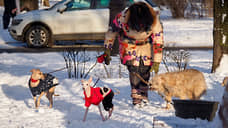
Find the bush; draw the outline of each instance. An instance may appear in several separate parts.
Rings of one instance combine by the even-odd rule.
[[[174,51],[168,50],[166,51],[164,51],[163,58],[163,60],[162,60],[164,64],[167,71],[167,72],[180,71],[185,70],[188,65],[190,58],[191,54],[187,51],[183,50],[178,50]]]
[[[89,69],[87,66],[87,61],[88,63],[91,59],[88,54],[85,50],[81,52],[79,51],[77,51],[73,49],[67,49],[69,50],[65,50],[62,54],[63,58],[64,58],[68,74],[68,78],[86,78],[92,69],[96,66],[97,62],[95,62]]]

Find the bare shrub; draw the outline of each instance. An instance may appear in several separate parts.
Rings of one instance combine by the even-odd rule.
[[[177,51],[166,50],[165,52],[164,50],[163,56],[163,60],[162,60],[164,64],[167,71],[167,72],[180,71],[185,70],[189,62],[191,54],[187,51],[183,50],[175,50]]]
[[[121,62],[117,56],[116,60],[117,58],[118,62],[116,61],[112,61],[110,65],[107,65],[103,64],[103,66],[105,73],[100,74],[99,76],[102,76],[104,78],[121,78],[125,77],[125,74],[124,74],[126,70],[126,66],[121,64]],[[116,66],[113,66],[114,65]]]
[[[88,62],[92,59],[90,58],[85,50],[83,51],[77,51],[73,49],[67,49],[69,50],[65,50],[62,54],[63,58],[64,58],[67,70],[68,76],[68,78],[86,78],[91,71],[95,66],[97,63],[96,61],[90,68],[86,67],[87,63]]]

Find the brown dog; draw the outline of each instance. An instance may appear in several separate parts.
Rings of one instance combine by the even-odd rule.
[[[172,72],[156,75],[155,75],[149,83],[150,89],[153,91],[158,91],[158,94],[162,96],[165,100],[167,103],[166,108],[169,109],[172,98],[173,97],[177,97],[181,99],[191,99],[196,100],[200,98],[206,91],[206,83],[203,75],[200,71],[193,69],[188,69],[183,71],[177,72]]]
[[[110,118],[112,114],[112,112],[114,108],[112,101],[112,100],[114,96],[114,91],[113,93],[112,89],[105,87],[97,87],[95,88],[90,86],[90,85],[92,81],[92,76],[88,81],[82,80],[81,79],[83,89],[84,91],[85,101],[85,105],[86,109],[83,120],[84,122],[86,119],[86,118],[89,108],[91,104],[98,106],[99,111],[102,119],[104,121]],[[102,102],[104,109],[109,112],[109,114],[108,118],[105,119],[102,113],[100,106],[100,102]]]
[[[59,96],[54,94],[56,84],[57,86],[58,84],[58,79],[53,76],[50,74],[44,74],[39,70],[41,69],[33,69],[29,71],[33,73],[32,74],[29,81],[29,87],[34,99],[35,106],[37,109],[40,105],[40,101],[41,97],[45,94],[49,101],[49,107],[52,108],[53,104],[53,95],[55,96]],[[39,95],[38,99],[37,99],[36,95]]]
[[[221,104],[220,103],[219,116],[222,122],[223,126],[223,128],[228,128],[228,77],[225,77],[222,83],[222,86],[226,87],[225,88]]]

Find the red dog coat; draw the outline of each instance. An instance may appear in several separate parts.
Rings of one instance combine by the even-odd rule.
[[[103,99],[104,101],[104,97],[108,95],[111,91],[111,89],[108,89],[107,93],[105,90],[104,92],[104,88],[96,87],[97,88],[90,87],[91,91],[91,93],[90,97],[87,97],[85,92],[84,90],[85,102],[85,106],[88,107],[92,104],[96,105],[100,105],[99,104]]]

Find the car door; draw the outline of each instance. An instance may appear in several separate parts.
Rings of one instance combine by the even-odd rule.
[[[92,32],[95,33],[104,33],[108,31],[109,23],[109,19],[110,15],[108,5],[109,7],[109,1],[111,0],[93,0],[93,6],[91,6],[92,9],[91,13],[91,17],[93,17],[92,21],[91,19],[93,25],[93,29]]]
[[[89,33],[93,31],[93,25],[91,19],[92,21],[93,17],[91,17],[91,0],[73,0],[66,4],[66,8],[64,11],[56,13],[55,19],[53,21],[55,22],[55,26],[53,32],[55,32],[54,35],[58,35],[58,34],[62,35],[66,34]]]

